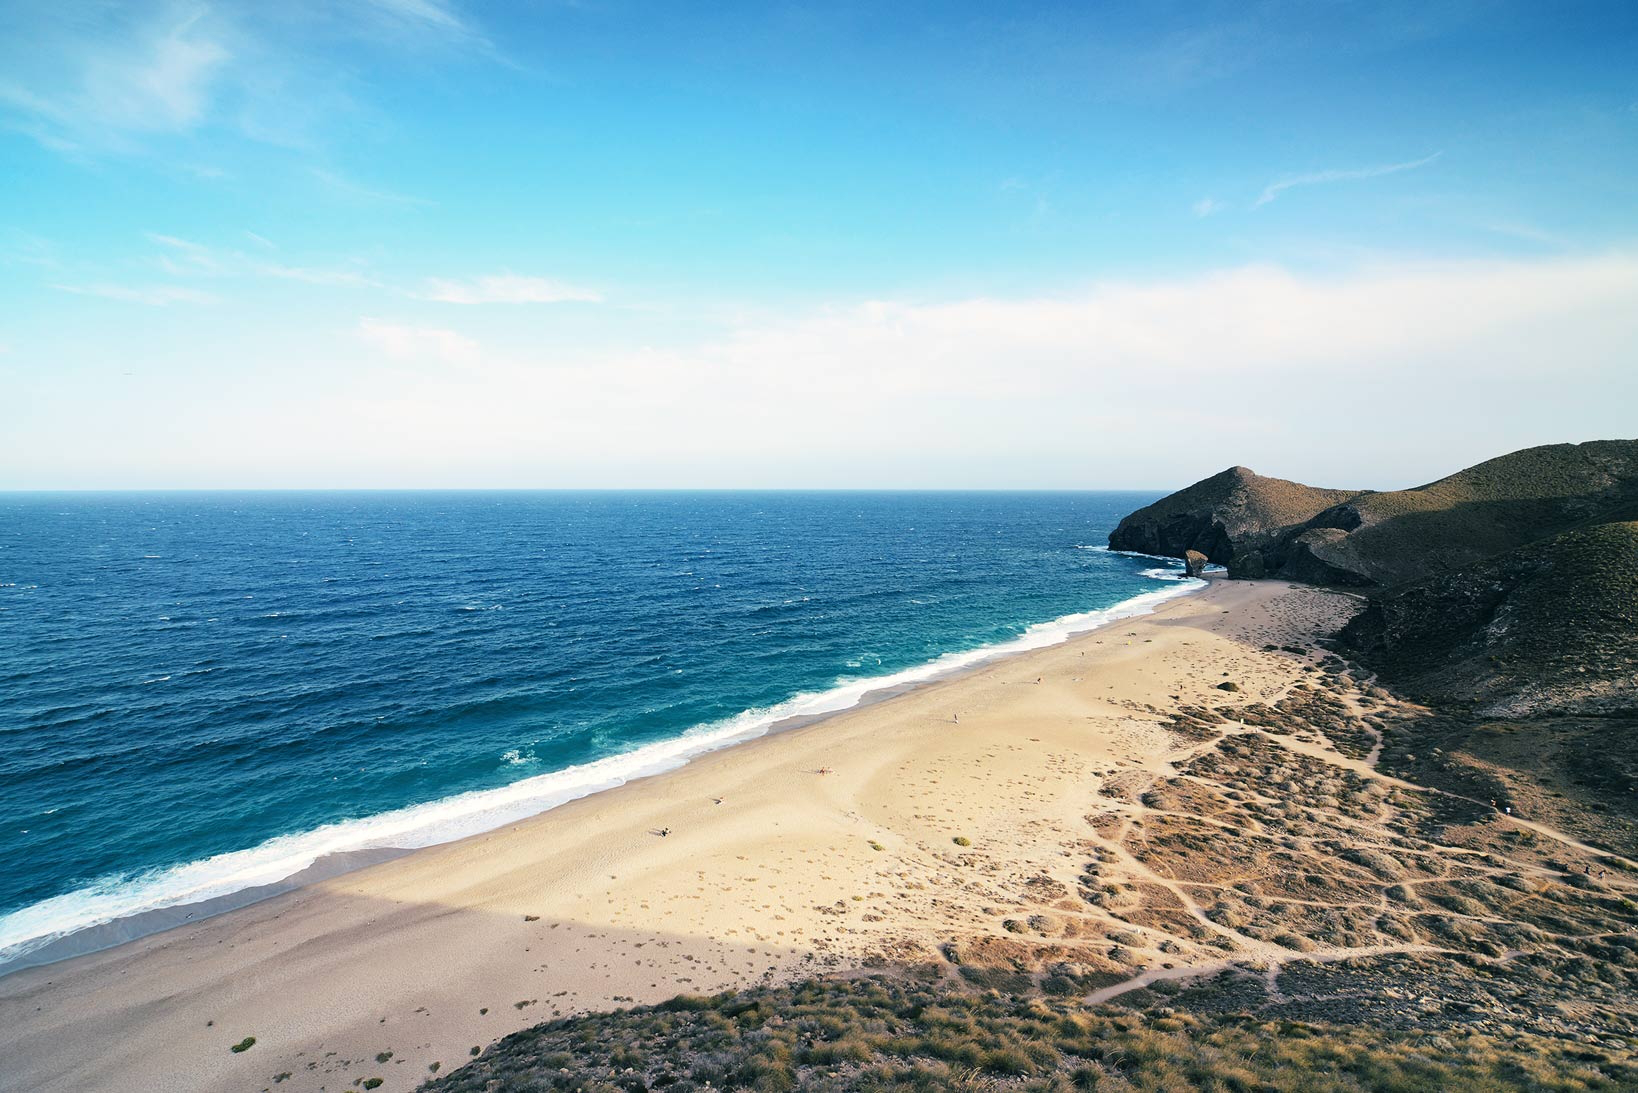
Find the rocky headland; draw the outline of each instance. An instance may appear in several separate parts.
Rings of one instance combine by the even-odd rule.
[[[1381,588],[1446,573],[1551,536],[1604,523],[1638,519],[1638,440],[1614,440],[1535,447],[1495,458],[1420,487],[1395,491],[1321,489],[1232,467],[1126,516],[1110,536],[1111,548],[1182,558],[1188,549],[1198,550],[1237,578],[1273,577],[1338,587]]]
[[[1258,475],[1242,466],[1228,469],[1127,516],[1110,536],[1111,548],[1184,558],[1195,550],[1239,579],[1278,578],[1363,592],[1368,602],[1339,635],[1351,652],[1424,698],[1465,704],[1494,715],[1638,713],[1638,440],[1612,440],[1534,447],[1492,459],[1426,485],[1400,491],[1330,490]]]

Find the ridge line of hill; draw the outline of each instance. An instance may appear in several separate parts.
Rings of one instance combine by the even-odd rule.
[[[1239,579],[1275,578],[1363,591],[1368,605],[1339,635],[1351,651],[1398,684],[1431,701],[1464,703],[1496,715],[1638,715],[1638,440],[1604,440],[1529,448],[1497,457],[1405,491],[1327,490],[1232,467],[1128,515],[1110,535],[1111,548],[1185,558],[1195,550]]]

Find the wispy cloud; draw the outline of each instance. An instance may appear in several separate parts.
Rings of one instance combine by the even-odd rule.
[[[149,152],[154,137],[189,132],[208,125],[230,128],[249,140],[300,149],[322,146],[353,117],[369,115],[353,98],[365,85],[356,66],[335,63],[335,50],[364,47],[388,59],[479,54],[504,63],[477,25],[446,0],[353,0],[347,3],[250,4],[205,0],[160,0],[123,4],[97,0],[53,0],[0,11],[0,125],[26,134],[45,147],[78,158]],[[172,162],[171,166],[207,179],[223,177],[221,168]]]
[[[355,270],[296,267],[266,263],[253,263],[250,267],[252,272],[278,279],[295,281],[318,286],[341,287],[383,287],[383,283],[375,278]]]
[[[149,232],[146,238],[165,249],[168,253],[161,256],[161,266],[168,272],[178,275],[194,273],[212,273],[218,270],[220,264],[210,248],[198,243],[161,233]]]
[[[146,429],[170,385],[103,395],[99,429],[65,429],[59,416],[24,415],[0,443],[101,483],[127,463],[169,485],[822,486],[1180,485],[1217,469],[1227,453],[1262,472],[1353,485],[1410,485],[1498,451],[1551,441],[1622,433],[1638,392],[1630,354],[1638,334],[1638,253],[1590,258],[1388,264],[1324,273],[1255,265],[1174,278],[1112,280],[1033,297],[884,301],[742,315],[675,343],[635,327],[611,342],[549,342],[429,317],[430,303],[405,313],[365,309],[366,319],[266,333],[245,346],[246,364],[269,378],[260,399],[227,382],[196,391],[199,410],[159,436]],[[1357,432],[1357,443],[1335,445],[1336,419],[1313,408],[1338,404],[1401,427]],[[86,391],[71,370],[42,369],[37,382],[77,411]],[[273,413],[300,430],[299,443],[258,444],[257,422]],[[1155,400],[1153,376],[1186,386],[1213,385],[1211,400]],[[1153,445],[1157,430],[1190,438],[1189,444]],[[16,340],[13,353],[33,360],[41,350]]]
[[[171,285],[147,285],[135,286],[105,283],[83,285],[59,284],[50,285],[56,290],[73,294],[152,306],[168,306],[174,304],[203,304],[216,302],[217,297],[212,294],[185,286]]]
[[[65,265],[59,244],[54,240],[18,228],[0,229],[0,264],[21,264],[51,270],[62,270]]]
[[[5,53],[7,76],[0,79],[0,104],[12,124],[57,149],[77,149],[88,143],[105,144],[125,134],[178,131],[194,126],[208,116],[213,88],[232,54],[208,8],[202,4],[174,3],[161,6],[155,14],[131,13],[118,7],[97,13],[106,20],[92,32],[86,28],[87,15],[72,4],[42,7],[38,22],[19,37],[28,41]]]
[[[475,340],[450,329],[402,323],[366,317],[360,319],[356,333],[364,343],[394,359],[409,361],[431,360],[470,367],[478,362],[480,349]]]
[[[1515,222],[1493,222],[1482,225],[1483,229],[1489,232],[1546,247],[1566,250],[1570,245],[1568,240],[1563,236],[1527,223]]]
[[[379,289],[401,297],[456,305],[509,304],[602,303],[602,293],[585,287],[551,279],[507,273],[463,279],[429,278],[413,289],[403,281],[387,281],[357,262],[344,262],[338,265],[309,265],[272,261],[267,251],[279,249],[269,240],[246,230],[242,233],[258,244],[258,254],[231,247],[219,247],[160,232],[148,231],[144,236],[160,250],[155,261],[159,269],[177,279],[241,279],[268,278],[317,286]]]
[[[440,3],[435,0],[368,0],[370,6],[383,15],[409,25],[469,33],[469,27],[450,5]]]
[[[174,276],[265,277],[322,286],[343,287],[385,287],[382,281],[356,268],[325,268],[282,264],[251,256],[235,249],[221,249],[159,232],[148,232],[145,237],[165,250],[159,257],[160,268]],[[246,234],[264,248],[278,249],[269,241],[246,230]]]
[[[1290,189],[1303,186],[1368,179],[1412,170],[1428,165],[1441,157],[1442,152],[1436,152],[1423,158],[1406,162],[1353,169],[1330,169],[1293,176],[1275,182],[1266,187],[1253,205],[1254,208],[1268,204]]]
[[[1211,216],[1228,208],[1226,204],[1213,198],[1207,197],[1195,202],[1191,207],[1195,217],[1202,218]]]
[[[333,193],[352,199],[373,203],[409,206],[433,206],[438,203],[429,199],[364,185],[330,169],[314,167],[308,170],[311,175]]]
[[[544,278],[502,274],[463,280],[430,279],[422,291],[414,294],[422,299],[453,304],[527,303],[602,302],[603,296],[594,290]]]
[[[596,290],[558,280],[505,273],[461,279],[429,278],[415,288],[383,279],[354,262],[329,267],[270,261],[266,251],[279,249],[269,240],[245,229],[242,233],[258,244],[263,253],[250,255],[239,249],[216,247],[165,233],[150,231],[144,235],[161,250],[157,260],[158,267],[176,278],[269,278],[325,287],[375,288],[408,298],[455,305],[514,304],[601,303],[605,297]]]
[[[415,317],[369,319],[347,333],[380,364],[401,362],[405,382],[382,385],[375,367],[340,373],[313,439],[325,468],[393,467],[397,484],[426,484],[422,475],[455,472],[469,484],[828,486],[883,484],[1083,485],[1088,481],[1183,483],[1214,470],[1223,450],[1266,472],[1373,485],[1416,482],[1481,455],[1551,438],[1594,436],[1620,430],[1637,322],[1638,255],[1587,260],[1407,264],[1323,276],[1254,265],[1185,278],[1110,282],[1044,297],[869,302],[749,317],[695,343],[665,346],[638,334],[621,345],[525,348]],[[1313,406],[1341,402],[1402,421],[1403,429],[1346,448],[1326,443],[1336,423]],[[1158,405],[1146,379],[1159,373],[1184,384],[1218,384],[1209,408],[1184,400]],[[1161,451],[1144,442],[1158,427],[1192,438]],[[1476,384],[1488,384],[1493,399],[1462,399]],[[1612,393],[1594,406],[1584,396],[1589,386]],[[1407,383],[1428,395],[1406,403]]]

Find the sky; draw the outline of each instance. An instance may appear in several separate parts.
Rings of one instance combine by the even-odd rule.
[[[1464,0],[1073,4],[643,4],[606,0],[350,0],[0,1],[0,489],[311,488],[1172,488],[1235,464],[1328,486],[1404,488],[1528,445],[1638,434],[1638,4]]]

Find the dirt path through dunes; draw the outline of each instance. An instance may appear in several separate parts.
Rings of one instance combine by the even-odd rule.
[[[1279,973],[1285,966],[1295,963],[1327,963],[1369,957],[1403,953],[1436,953],[1448,951],[1429,946],[1404,944],[1375,946],[1356,949],[1341,949],[1320,953],[1293,953],[1286,951],[1262,959],[1268,965],[1264,973],[1270,995],[1277,1001],[1287,1000],[1279,990],[1277,981]],[[1161,981],[1171,980],[1176,981],[1209,977],[1230,969],[1250,967],[1244,959],[1222,960],[1184,968],[1151,969],[1122,982],[1103,988],[1086,996],[1084,1002],[1096,1005]]]

